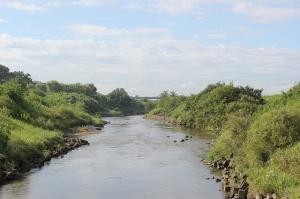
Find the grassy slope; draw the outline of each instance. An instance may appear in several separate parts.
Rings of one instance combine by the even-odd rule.
[[[10,132],[8,144],[5,150],[2,155],[2,161],[3,165],[1,165],[2,169],[8,171],[13,169],[17,169],[19,171],[27,171],[31,168],[30,163],[34,160],[40,158],[44,158],[48,153],[50,148],[61,144],[63,140],[63,136],[61,132],[55,131],[51,131],[35,127],[29,124],[27,124],[19,120],[13,119],[4,115],[0,115],[1,122],[6,124],[9,126]]]

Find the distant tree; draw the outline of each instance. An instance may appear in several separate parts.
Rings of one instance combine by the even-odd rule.
[[[5,67],[7,66],[0,65],[0,83],[4,82],[5,81],[9,78],[9,68]]]
[[[84,85],[85,89],[85,94],[89,96],[95,96],[97,93],[97,89],[94,84],[86,84],[88,85]]]
[[[10,133],[7,125],[3,123],[0,123],[0,155],[2,151],[3,152],[7,145],[9,138]]]
[[[24,86],[25,86],[32,83],[31,75],[27,73],[26,75],[24,72],[20,71],[16,71],[14,72],[9,73],[9,80],[11,80],[21,84]]]
[[[47,92],[47,85],[44,83],[39,82],[35,82],[34,86],[34,90],[37,94],[41,96],[45,96]]]
[[[57,81],[49,81],[51,82],[47,82],[48,91],[51,92],[62,92],[63,90],[63,85],[61,84]]]
[[[0,85],[0,94],[5,95],[6,95],[11,98],[14,102],[19,103],[21,103],[23,100],[24,89],[23,89],[22,85],[19,84],[15,82],[6,82]]]
[[[113,106],[115,106],[122,109],[123,108],[130,106],[131,99],[127,92],[122,88],[118,88],[109,93],[108,95],[110,103]]]
[[[168,91],[162,91],[160,95],[159,96],[161,99],[169,96],[169,95]]]

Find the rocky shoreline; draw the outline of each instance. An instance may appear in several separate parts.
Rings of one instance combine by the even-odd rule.
[[[222,190],[224,191],[225,195],[225,199],[247,199],[248,191],[248,189],[247,176],[241,173],[235,172],[234,167],[235,167],[234,160],[235,159],[230,159],[228,160],[224,158],[219,159],[219,160],[211,162],[206,162],[210,167],[214,169],[220,170],[222,171],[222,175],[221,179],[217,178],[215,182],[221,182],[222,184]]]
[[[34,157],[31,157],[30,161],[29,159],[27,165],[23,165],[19,167],[15,168],[12,168],[0,171],[0,185],[8,181],[17,179],[21,177],[23,173],[25,173],[35,168],[40,168],[42,167],[53,158],[62,157],[69,152],[82,146],[89,145],[89,141],[78,138],[74,138],[68,137],[69,138],[64,138],[63,143],[59,145],[53,146],[44,153],[46,155]]]
[[[221,179],[217,178],[216,177],[216,182],[221,182],[222,184],[222,189],[225,194],[225,199],[288,199],[288,197],[280,197],[275,193],[266,193],[268,194],[257,193],[254,195],[249,195],[248,189],[249,185],[247,181],[247,176],[244,174],[236,171],[235,168],[235,161],[233,158],[229,159],[221,158],[217,160],[212,162],[211,162],[204,160],[203,161],[204,163],[208,165],[213,169],[219,170],[223,172],[222,173]]]

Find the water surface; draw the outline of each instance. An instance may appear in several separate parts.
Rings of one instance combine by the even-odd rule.
[[[23,178],[5,185],[0,188],[0,199],[80,199],[84,198],[89,199],[203,199],[219,199],[223,198],[223,194],[219,190],[221,186],[212,180],[205,180],[213,175],[209,173],[208,168],[200,162],[201,158],[207,150],[209,139],[194,136],[189,140],[181,143],[180,140],[191,133],[181,129],[165,125],[156,121],[145,120],[140,116],[131,116],[133,117],[105,118],[112,123],[108,125],[99,133],[83,137],[90,142],[90,146],[84,147],[69,153],[62,159],[53,159],[50,164],[39,170],[35,170],[25,175]],[[180,141],[174,144],[174,140]]]

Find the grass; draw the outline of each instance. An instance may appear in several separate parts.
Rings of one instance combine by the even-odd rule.
[[[37,159],[41,159],[45,157],[48,153],[50,149],[60,144],[63,140],[63,136],[61,132],[55,131],[51,131],[35,127],[31,125],[18,120],[13,119],[6,116],[0,115],[1,122],[8,125],[10,129],[10,134],[8,143],[6,149],[0,153],[5,157],[1,158],[6,160],[3,164],[4,170],[9,170],[9,168],[14,168],[20,171],[28,171],[31,167],[32,162]]]

